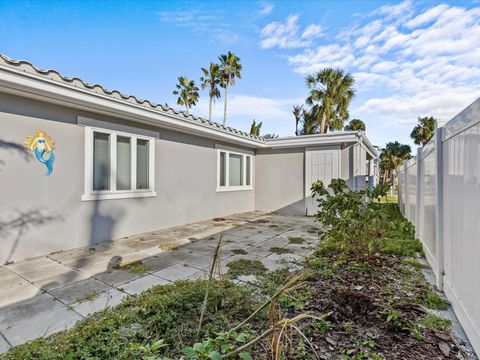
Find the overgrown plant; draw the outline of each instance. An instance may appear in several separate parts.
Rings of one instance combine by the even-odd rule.
[[[327,229],[323,236],[338,243],[340,249],[363,260],[368,260],[377,252],[380,244],[379,241],[383,224],[386,219],[384,213],[380,210],[380,205],[374,202],[375,199],[385,196],[387,187],[381,186],[377,186],[372,191],[368,190],[360,191],[350,191],[344,179],[333,179],[327,188],[321,181],[315,182],[312,186],[312,191],[317,200],[320,209],[315,216]]]

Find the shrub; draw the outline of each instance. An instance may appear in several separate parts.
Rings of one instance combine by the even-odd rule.
[[[330,250],[334,248],[358,260],[367,261],[381,252],[407,256],[413,255],[421,250],[421,244],[414,238],[414,228],[400,213],[397,206],[393,204],[380,204],[377,200],[386,194],[388,187],[382,185],[376,187],[372,190],[352,191],[347,187],[346,182],[342,179],[333,179],[327,189],[320,180],[312,185],[312,193],[316,197],[320,209],[315,216],[326,229],[322,236],[330,244],[324,246]]]

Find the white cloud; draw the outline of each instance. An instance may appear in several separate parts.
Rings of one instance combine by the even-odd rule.
[[[352,108],[352,116],[364,117],[367,121],[371,119],[379,124],[413,124],[418,116],[433,115],[445,120],[449,119],[480,95],[480,7],[462,7],[443,4],[429,7],[423,4],[404,1],[398,4],[383,6],[363,16],[357,16],[355,24],[347,28],[334,30],[339,34],[328,41],[328,34],[322,38],[322,43],[315,45],[313,41],[295,54],[286,54],[287,59],[294,71],[303,75],[328,67],[338,67],[354,74],[356,79],[357,97],[364,102]],[[302,42],[297,23],[298,17],[290,18],[291,39]],[[274,41],[263,45],[276,46],[286,48],[285,44]],[[285,26],[287,24],[271,23]]]
[[[302,39],[312,39],[320,36],[323,35],[323,30],[321,25],[315,24],[311,24],[304,30],[301,36]]]
[[[267,49],[275,47],[284,48],[300,48],[309,46],[312,42],[312,40],[322,35],[322,27],[317,24],[312,24],[308,26],[302,31],[300,25],[298,25],[299,15],[289,15],[285,22],[281,22],[275,21],[268,24],[261,30],[261,35],[260,48]]]
[[[261,16],[266,16],[270,14],[273,11],[274,7],[273,5],[269,3],[265,3],[262,7],[258,13]]]

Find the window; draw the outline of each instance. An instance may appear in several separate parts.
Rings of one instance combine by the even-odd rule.
[[[91,127],[86,127],[85,172],[85,192],[82,199],[87,200],[126,198],[136,197],[155,196],[154,187],[154,138],[140,135]]]
[[[218,149],[217,152],[218,157],[217,191],[246,190],[252,189],[252,156],[250,155],[223,149]]]

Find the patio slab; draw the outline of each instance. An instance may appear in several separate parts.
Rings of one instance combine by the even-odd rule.
[[[122,290],[130,295],[137,295],[146,290],[154,286],[159,285],[165,285],[170,283],[169,281],[154,275],[147,275],[140,278],[124,284],[121,286]]]
[[[171,281],[175,281],[188,278],[190,276],[198,272],[200,270],[195,268],[181,264],[177,264],[162,270],[152,273],[152,275]]]
[[[86,301],[81,301],[71,305],[71,308],[77,313],[84,317],[85,317],[94,313],[102,310],[108,307],[113,307],[120,304],[123,299],[128,296],[126,293],[113,288],[103,292],[95,295],[93,299]]]
[[[71,285],[66,286],[52,291],[49,293],[64,304],[67,305],[77,302],[89,296],[100,293],[107,290],[111,288],[110,286],[92,278],[88,278],[90,279],[83,280]]]
[[[260,260],[269,271],[286,267],[290,269],[298,267],[295,262],[300,261],[307,251],[303,248],[314,244],[315,235],[309,233],[314,225],[313,219],[309,218],[253,212],[226,217],[221,221],[210,220],[178,227],[140,234],[95,246],[68,250],[13,264],[0,266],[0,353],[6,351],[10,345],[17,345],[37,337],[46,336],[73,326],[78,321],[109,306],[115,306],[128,296],[136,295],[156,285],[162,285],[184,279],[194,280],[207,278],[219,237],[224,234],[221,253],[222,273],[226,273],[230,262],[240,259]],[[287,256],[272,254],[270,247],[290,247],[292,252]],[[287,236],[300,236],[307,241],[301,245],[291,245]],[[249,277],[244,277],[243,282],[254,281]],[[239,254],[236,250],[244,250],[248,254]],[[131,268],[118,268],[128,264]]]

